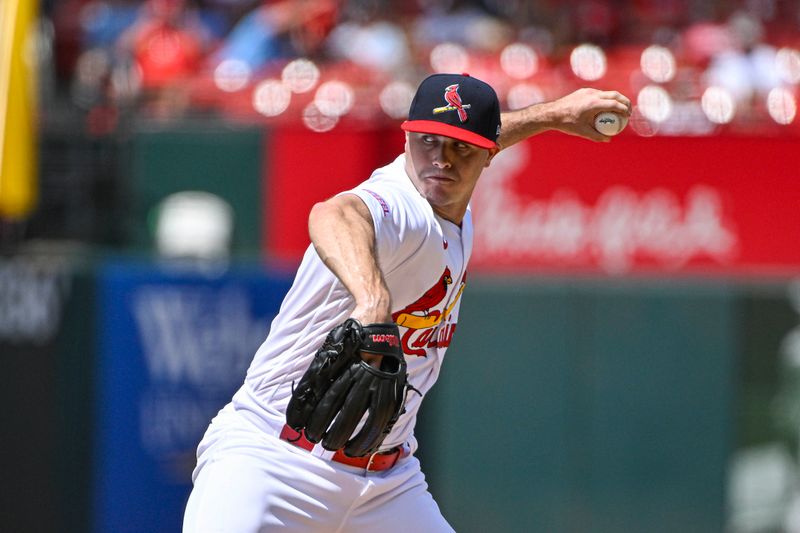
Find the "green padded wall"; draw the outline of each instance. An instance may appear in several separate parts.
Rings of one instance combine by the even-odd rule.
[[[149,217],[154,206],[169,194],[183,190],[202,190],[218,195],[230,203],[234,211],[235,225],[232,246],[236,254],[257,254],[261,244],[261,209],[263,198],[261,183],[264,157],[263,129],[239,129],[203,123],[201,125],[179,124],[163,129],[139,129],[131,143],[132,175],[130,234],[135,245],[147,247],[152,241]]]
[[[723,530],[726,467],[731,447],[737,324],[733,292],[724,285],[602,282],[534,283],[527,281],[490,282],[473,279],[465,297],[456,334],[437,385],[427,398],[419,431],[421,460],[435,498],[457,531],[592,532],[707,532]]]

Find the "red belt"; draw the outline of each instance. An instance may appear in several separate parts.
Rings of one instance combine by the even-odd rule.
[[[383,452],[376,452],[370,455],[359,457],[350,457],[344,454],[343,450],[337,450],[331,460],[347,465],[365,469],[368,472],[373,472],[386,470],[394,466],[397,461],[403,454],[403,449],[401,445],[391,450]],[[296,431],[287,425],[285,425],[280,434],[280,439],[284,440],[300,448],[310,451],[314,448],[315,444],[308,440],[303,434]]]

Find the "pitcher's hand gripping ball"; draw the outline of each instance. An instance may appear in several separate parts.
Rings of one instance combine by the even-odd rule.
[[[403,411],[407,389],[416,390],[407,382],[407,369],[401,346],[398,328],[394,323],[362,325],[356,319],[348,319],[330,332],[305,373],[293,391],[286,413],[288,425],[297,432],[304,431],[307,439],[315,443],[320,442],[325,449],[332,450],[342,449],[346,455],[354,457],[367,455],[377,450]],[[375,368],[362,359],[361,352],[382,355],[380,368]],[[366,412],[366,421],[357,434],[353,434]]]
[[[618,134],[626,127],[628,120],[625,116],[612,112],[601,112],[594,118],[594,128],[600,133],[607,136],[613,136]]]

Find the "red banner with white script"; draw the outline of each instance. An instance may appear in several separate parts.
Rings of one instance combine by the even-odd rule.
[[[501,152],[482,176],[473,199],[476,240],[471,264],[474,272],[531,272],[535,271],[627,273],[800,274],[800,141],[789,138],[703,137],[694,138],[621,136],[604,145],[558,134],[545,134]]]
[[[545,133],[501,152],[482,175],[472,201],[476,235],[470,271],[485,273],[530,273],[691,274],[800,275],[800,139],[793,137],[641,137],[625,132],[608,143],[596,143],[558,133]],[[402,151],[402,132],[396,128],[365,131],[333,131],[323,134],[298,129],[278,131],[267,137],[270,164],[266,170],[264,223],[265,251],[273,258],[297,262],[308,243],[306,220],[313,203],[365,180],[373,168],[385,164]]]

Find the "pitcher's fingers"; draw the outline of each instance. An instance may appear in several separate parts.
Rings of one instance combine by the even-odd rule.
[[[618,91],[601,91],[600,97],[609,101],[609,105],[608,110],[611,111],[620,112],[629,115],[632,108],[630,99]]]

